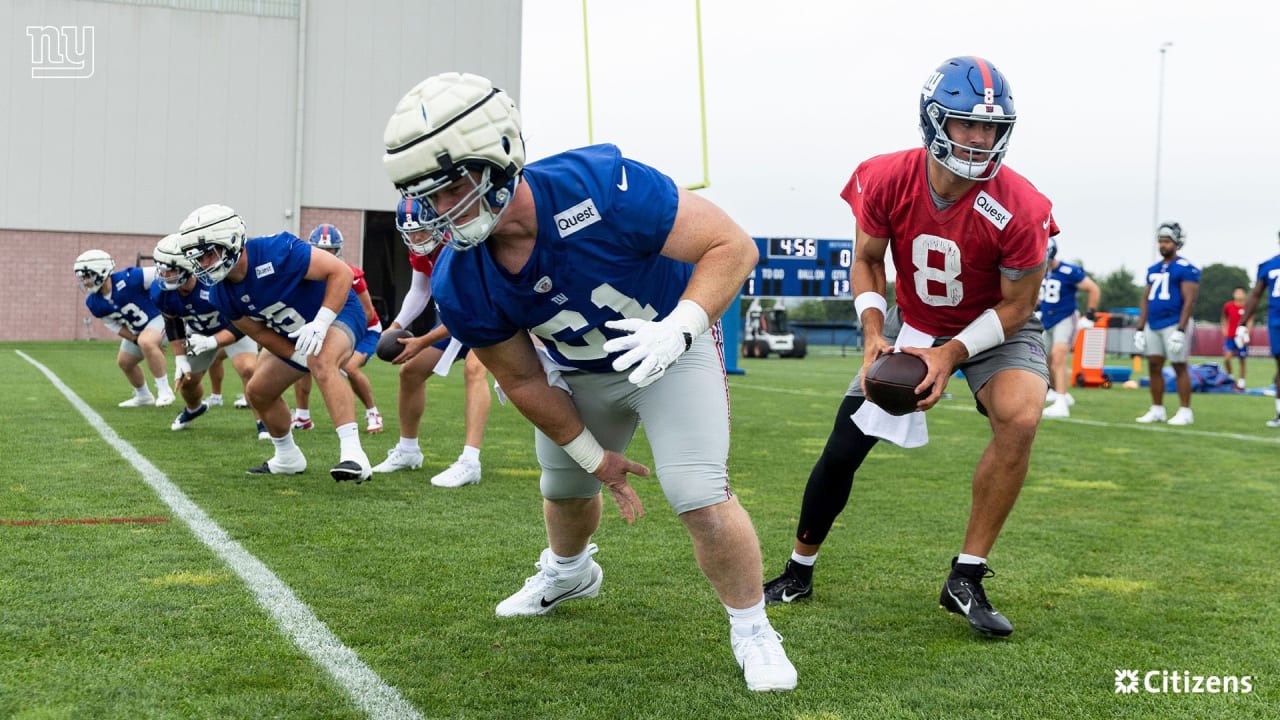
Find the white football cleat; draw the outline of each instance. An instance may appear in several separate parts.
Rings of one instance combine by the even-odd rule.
[[[163,407],[171,405],[175,402],[176,398],[172,391],[160,393],[156,398],[154,404],[158,407]]]
[[[384,427],[382,417],[379,412],[366,410],[366,420],[367,424],[366,429],[366,433],[377,433],[382,431]]]
[[[118,403],[117,407],[126,408],[152,406],[156,405],[156,398],[149,394],[141,397],[135,396],[127,400]]]
[[[402,450],[397,446],[390,449],[387,454],[387,459],[372,468],[373,473],[387,473],[400,470],[421,468],[424,460],[423,454],[419,451],[410,453]]]
[[[597,597],[602,583],[603,570],[591,557],[598,552],[598,546],[593,543],[587,546],[588,560],[578,572],[569,574],[557,569],[551,558],[551,548],[545,548],[536,564],[539,572],[526,579],[524,587],[496,606],[496,616],[505,617],[544,615],[566,600]]]
[[[205,401],[209,407],[220,407],[224,404],[222,396],[219,394],[210,394]]]
[[[247,470],[247,474],[299,474],[305,471],[308,462],[300,449],[296,449],[292,452],[282,454],[278,452],[260,466]]]
[[[1162,406],[1152,406],[1143,416],[1136,418],[1135,422],[1146,424],[1161,422],[1165,422],[1167,418],[1165,410]]]
[[[1184,426],[1193,424],[1194,420],[1193,411],[1188,407],[1181,407],[1172,418],[1168,419],[1167,424],[1172,425]]]
[[[247,409],[249,406],[248,402],[246,398],[243,394],[239,394],[237,398],[233,404],[234,409]]]
[[[795,688],[798,678],[797,670],[787,657],[782,645],[782,637],[767,623],[755,626],[753,635],[741,636],[731,630],[731,644],[738,663],[742,669],[749,689],[757,692],[778,691],[789,691]]]
[[[429,482],[434,486],[452,488],[460,487],[471,484],[478,484],[481,479],[481,464],[475,462],[459,459],[448,468],[432,478]]]

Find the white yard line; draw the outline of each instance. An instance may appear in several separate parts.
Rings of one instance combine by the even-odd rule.
[[[230,567],[245,583],[261,607],[269,613],[285,635],[313,660],[327,671],[359,708],[373,718],[423,718],[420,713],[364,663],[330,631],[278,576],[231,537],[158,469],[113,430],[102,418],[46,367],[21,351],[14,351],[44,374],[103,438],[111,446],[137,469],[143,479],[196,536]]]
[[[1280,434],[1271,437],[1190,429],[1184,427],[1170,428],[1163,423],[1148,424],[1107,422],[1074,418],[1051,418],[1042,420],[1040,429],[1054,424],[1065,423],[1146,432],[1159,432],[1177,435],[1189,435],[1222,439],[1239,440],[1273,445],[1280,444]],[[833,411],[837,407],[847,385],[832,393],[778,388],[735,382],[731,378],[730,385],[731,389],[739,388],[748,390],[815,397],[831,397]],[[976,408],[971,404],[959,404],[944,400],[934,408],[950,411],[976,412]]]

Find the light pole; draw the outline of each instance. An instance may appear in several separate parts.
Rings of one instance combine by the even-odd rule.
[[[1168,48],[1172,46],[1173,42],[1167,41],[1159,46],[1160,60],[1156,139],[1154,193],[1152,235],[1159,226],[1160,220],[1160,192],[1161,152],[1165,67],[1165,62]],[[1160,253],[1153,243],[1153,259],[1158,259]]]

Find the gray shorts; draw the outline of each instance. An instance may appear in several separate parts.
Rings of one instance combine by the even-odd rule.
[[[730,500],[727,465],[730,431],[728,387],[722,360],[723,340],[719,323],[697,339],[660,380],[642,389],[627,381],[629,371],[601,373],[569,372],[560,375],[573,390],[572,399],[586,425],[605,448],[623,453],[642,422],[653,453],[653,470],[671,507],[679,514]],[[536,451],[542,470],[540,486],[543,496],[548,499],[589,498],[601,492],[602,484],[578,465],[556,444],[535,428]]]
[[[1048,384],[1049,378],[1043,342],[1044,331],[1041,321],[1033,316],[1021,329],[1002,343],[962,362],[956,369],[963,371],[965,379],[974,395],[998,372],[1011,369],[1020,369],[1035,373]],[[903,323],[896,304],[886,315],[884,331],[885,338],[891,343],[895,341]],[[861,387],[861,373],[854,378],[845,396],[864,397]],[[935,338],[934,347],[949,341],[949,337]],[[978,408],[985,416],[985,410],[979,402]]]
[[[1144,336],[1146,340],[1146,348],[1143,354],[1148,357],[1164,357],[1169,363],[1185,363],[1189,361],[1190,347],[1194,334],[1194,321],[1189,321],[1185,332],[1186,340],[1180,352],[1174,353],[1168,351],[1168,340],[1170,335],[1177,330],[1176,324],[1165,327],[1154,331],[1148,326],[1144,328]]]
[[[164,320],[162,315],[157,314],[143,329],[142,333],[151,330],[155,330],[161,334],[161,346],[165,347],[168,343],[165,331]],[[136,342],[121,338],[119,350],[138,358],[143,358],[143,353],[139,345]]]
[[[1070,349],[1074,349],[1074,344],[1077,334],[1079,318],[1079,313],[1074,313],[1072,316],[1065,318],[1052,327],[1043,331],[1045,346],[1050,349],[1056,344],[1065,344]]]

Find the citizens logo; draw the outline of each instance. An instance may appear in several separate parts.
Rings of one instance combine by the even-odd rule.
[[[1248,694],[1254,691],[1253,676],[1220,675],[1198,675],[1185,671],[1152,670],[1144,672],[1130,669],[1115,669],[1115,694],[1134,694],[1138,693],[1159,694]]]

